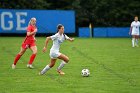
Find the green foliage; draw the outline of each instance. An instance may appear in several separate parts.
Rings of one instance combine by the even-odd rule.
[[[132,22],[135,15],[140,15],[140,0],[112,0],[114,1],[108,0],[27,0],[1,0],[0,3],[1,8],[16,9],[38,9],[55,10],[53,9],[62,10],[72,10],[76,11],[76,22],[77,26],[89,26],[89,23],[91,23],[95,26],[129,26],[131,22]]]

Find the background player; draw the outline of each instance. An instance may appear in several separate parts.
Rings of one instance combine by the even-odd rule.
[[[134,20],[131,24],[129,35],[130,33],[132,36],[132,47],[136,47],[134,46],[139,47],[138,44],[139,32],[140,26],[140,22],[138,20],[138,16],[135,16]]]
[[[36,17],[35,19],[34,17],[30,19],[27,29],[27,34],[25,39],[22,44],[20,52],[16,55],[14,62],[12,65],[12,68],[15,69],[16,65],[16,64],[23,54],[25,53],[26,49],[30,48],[32,52],[33,52],[27,65],[28,68],[34,68],[32,65],[33,62],[36,56],[37,52],[37,47],[35,43],[36,39],[35,40],[35,35],[37,31],[36,22]]]
[[[75,38],[70,38],[66,35],[64,33],[64,26],[60,24],[57,26],[58,31],[59,32],[54,35],[46,38],[45,45],[43,49],[43,53],[44,52],[46,51],[49,40],[52,40],[53,42],[53,44],[50,50],[50,55],[51,59],[49,64],[47,65],[46,66],[39,74],[41,75],[45,74],[46,70],[47,71],[54,66],[57,59],[57,58],[62,60],[62,61],[57,69],[57,72],[62,75],[65,74],[61,69],[63,68],[66,63],[68,63],[69,59],[67,56],[59,52],[60,44],[65,40],[73,41],[74,39]]]

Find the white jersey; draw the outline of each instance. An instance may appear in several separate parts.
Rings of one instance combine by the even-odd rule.
[[[131,24],[132,29],[132,33],[130,34],[135,35],[139,35],[140,23],[139,21],[135,22],[137,21],[133,21]]]
[[[60,46],[63,41],[67,39],[69,39],[69,37],[68,36],[64,34],[60,35],[61,34],[57,33],[54,35],[50,36],[53,41],[53,44],[50,50],[50,52],[54,52],[55,53],[59,52]]]

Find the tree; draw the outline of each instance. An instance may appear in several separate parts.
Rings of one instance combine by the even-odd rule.
[[[76,25],[81,26],[89,26],[89,23],[93,23],[95,27],[99,26],[101,27],[104,26],[129,26],[131,22],[132,22],[135,15],[140,15],[140,1],[138,0],[112,0],[114,1],[106,0],[27,0],[29,1],[25,0],[0,0],[0,2],[1,8],[12,9],[35,9],[58,10],[74,10],[76,14]]]

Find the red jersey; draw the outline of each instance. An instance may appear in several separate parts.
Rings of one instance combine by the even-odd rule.
[[[25,37],[24,43],[25,43],[29,44],[34,42],[35,40],[35,35],[34,34],[29,36],[26,35],[26,39]],[[29,25],[27,28],[27,32],[32,32],[37,28],[35,26]]]

